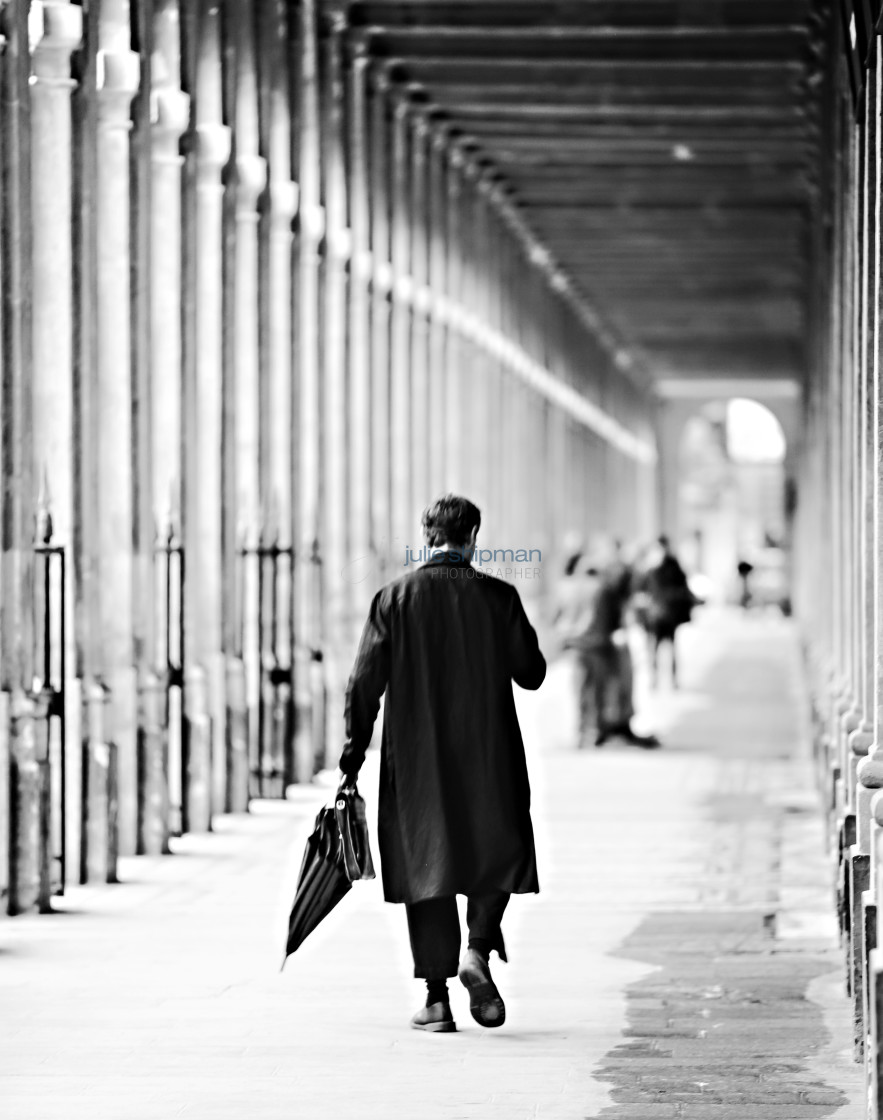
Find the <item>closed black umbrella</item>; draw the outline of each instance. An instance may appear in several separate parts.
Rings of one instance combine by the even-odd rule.
[[[352,884],[346,872],[340,831],[335,815],[335,809],[325,807],[317,814],[314,830],[307,843],[289,921],[285,958],[295,951],[351,888]]]

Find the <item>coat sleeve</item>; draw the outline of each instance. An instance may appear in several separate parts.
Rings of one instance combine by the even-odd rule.
[[[344,774],[354,777],[361,767],[371,740],[380,701],[388,683],[390,658],[388,622],[384,612],[383,591],[374,597],[362,634],[354,666],[347,685],[345,711],[346,739],[339,765]]]
[[[544,680],[546,672],[546,662],[539,648],[537,636],[527,617],[517,591],[513,587],[510,612],[510,638],[509,642],[510,660],[510,671],[512,678],[520,687],[531,690],[537,690]]]

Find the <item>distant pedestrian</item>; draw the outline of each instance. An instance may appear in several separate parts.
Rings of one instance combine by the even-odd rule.
[[[413,1028],[435,1032],[455,1031],[446,980],[457,974],[469,993],[471,1015],[484,1027],[498,1027],[505,1021],[505,1007],[487,964],[492,950],[506,960],[501,920],[511,894],[538,892],[527,768],[511,683],[533,690],[541,686],[547,667],[515,587],[474,568],[470,561],[480,523],[480,511],[465,498],[448,495],[434,502],[423,514],[424,539],[433,553],[427,563],[387,585],[374,597],[346,694],[347,741],[340,760],[341,773],[352,780],[363,763],[382,694],[386,694],[382,739],[378,833],[385,900],[405,904],[416,976],[427,981],[426,1005],[411,1019]],[[462,959],[456,895],[467,896],[468,947]]]
[[[631,594],[631,568],[623,561],[618,548],[613,559],[583,560],[581,580],[583,599],[575,611],[565,646],[576,650],[580,671],[579,694],[579,747],[601,746],[611,739],[618,738],[634,745],[651,748],[659,746],[659,740],[653,735],[641,735],[632,729],[634,672],[625,627],[625,609]]]
[[[678,688],[678,669],[676,649],[676,633],[679,627],[690,621],[697,600],[690,589],[686,574],[672,550],[668,537],[663,535],[657,540],[661,553],[655,563],[645,573],[640,582],[643,600],[639,616],[648,634],[650,645],[651,678],[654,688],[658,683],[660,648],[666,644],[670,650],[671,681],[674,688]]]
[[[740,597],[740,606],[746,610],[751,606],[752,600],[752,595],[750,585],[750,577],[755,568],[749,561],[742,559],[737,563],[737,573],[739,577],[741,586]]]

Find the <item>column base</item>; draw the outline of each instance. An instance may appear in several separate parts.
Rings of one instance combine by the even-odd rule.
[[[283,798],[294,768],[292,755],[293,723],[291,672],[288,667],[274,666],[262,668],[259,726],[260,751],[257,770],[254,776],[257,796],[264,798]]]
[[[6,734],[8,738],[10,766],[9,777],[9,880],[8,911],[10,915],[38,912],[50,912],[51,877],[50,858],[50,784],[48,742],[48,723],[32,697],[21,693],[5,694]]]
[[[84,688],[85,736],[82,742],[82,774],[83,818],[80,860],[80,884],[117,882],[119,804],[116,745],[107,740],[109,691],[99,684],[93,684]]]
[[[139,722],[137,736],[138,766],[138,821],[137,854],[157,855],[170,853],[169,841],[172,830],[169,782],[168,715],[167,693],[162,681],[154,673],[146,673],[139,682],[138,695]]]
[[[226,777],[225,812],[244,812],[248,811],[249,793],[248,713],[247,706],[245,665],[241,658],[228,657],[226,667]]]
[[[182,828],[188,832],[210,832],[212,809],[212,750],[213,724],[208,708],[208,682],[206,672],[199,666],[192,666],[186,671],[184,684],[183,752]]]
[[[868,1120],[881,1120],[883,1116],[883,1032],[883,973],[883,955],[878,948],[870,953],[869,961],[870,1017],[869,1045],[866,1057],[866,1069],[868,1077]]]
[[[326,764],[326,685],[323,659],[320,651],[301,648],[295,651],[294,680],[294,762],[297,782],[308,783]]]
[[[870,856],[851,849],[848,864],[850,905],[849,910],[850,924],[847,943],[850,994],[853,1002],[854,1054],[856,1062],[862,1061],[864,1056],[866,1031],[865,1014],[865,975],[866,971],[864,951],[865,935],[864,893],[868,890],[870,883]]]

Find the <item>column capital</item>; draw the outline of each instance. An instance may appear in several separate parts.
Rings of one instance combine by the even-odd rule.
[[[187,129],[190,118],[190,96],[180,89],[168,87],[152,90],[150,96],[150,116],[153,139],[161,144],[154,149],[156,155],[177,156],[177,144]]]
[[[200,180],[207,179],[219,175],[221,170],[229,161],[232,143],[232,132],[229,126],[213,122],[198,125],[195,131],[195,142]]]
[[[100,125],[128,130],[131,126],[130,112],[131,102],[140,85],[140,57],[136,52],[128,50],[116,51],[99,50],[97,56],[96,87],[98,99]]]
[[[321,205],[301,204],[298,215],[301,235],[305,239],[316,245],[321,241],[325,233],[325,208]]]
[[[433,149],[438,153],[447,154],[451,149],[451,138],[449,126],[443,122],[434,121],[431,126],[431,141]]]
[[[394,297],[398,302],[405,304],[410,304],[413,298],[415,284],[411,275],[400,275],[394,277],[393,282],[392,289]]]
[[[393,282],[393,270],[391,262],[387,261],[379,261],[375,260],[374,265],[372,285],[375,291],[379,293],[387,294],[391,291]]]
[[[390,67],[388,62],[374,59],[369,72],[369,77],[370,83],[375,92],[379,94],[388,94],[392,87],[392,83],[389,71]]]
[[[236,186],[237,213],[241,216],[252,214],[257,218],[257,202],[267,185],[268,166],[265,158],[252,154],[242,154],[236,156]]]
[[[862,786],[868,789],[883,790],[883,749],[877,744],[873,744],[869,753],[859,761],[857,768],[857,777]],[[883,800],[881,800],[881,811],[883,811]]]
[[[374,261],[373,254],[368,250],[363,250],[353,254],[352,259],[352,272],[355,277],[367,281],[372,279],[374,275]]]
[[[486,198],[491,199],[496,185],[494,175],[484,168],[479,168],[477,183],[478,190],[481,195]]]
[[[350,4],[349,0],[331,0],[325,4],[323,13],[331,32],[338,35],[343,34],[349,26],[349,14]]]
[[[411,108],[411,117],[413,126],[413,130],[415,137],[421,140],[425,139],[429,134],[431,129],[431,123],[430,112],[428,107],[416,103],[412,103]]]
[[[390,88],[390,97],[393,108],[393,113],[396,120],[405,122],[412,111],[413,106],[407,91],[401,86],[392,84]]]
[[[497,210],[500,217],[505,221],[507,218],[505,211],[508,204],[507,187],[497,179],[491,186],[490,197],[491,201]]]
[[[848,748],[851,752],[859,756],[867,756],[874,741],[873,729],[871,725],[862,720],[858,726],[849,733],[847,742]]]
[[[329,229],[327,239],[328,256],[339,262],[345,262],[349,260],[352,252],[352,238],[350,229],[346,227]]]
[[[365,71],[371,61],[370,51],[372,35],[369,30],[362,28],[351,29],[348,40],[349,55],[353,66],[361,72]]]
[[[38,84],[41,80],[56,81],[73,86],[70,76],[70,55],[82,42],[82,8],[65,0],[32,0],[28,18],[28,30],[33,72]]]
[[[270,210],[271,219],[274,224],[290,225],[298,211],[299,201],[299,184],[293,181],[280,179],[271,179],[269,184]]]
[[[482,175],[481,167],[476,161],[472,152],[464,152],[463,171],[464,177],[471,183],[478,184],[481,179]]]

